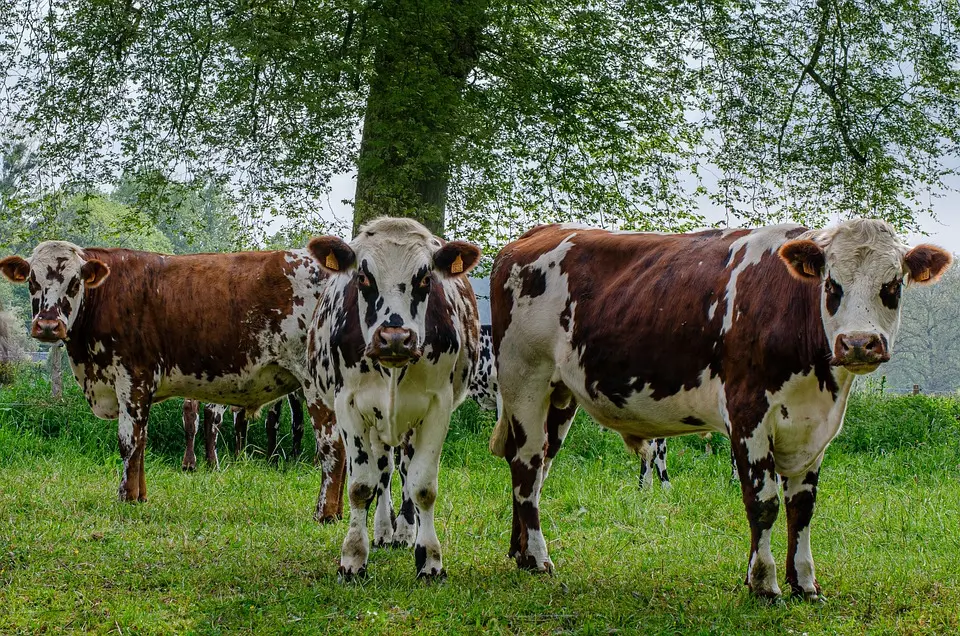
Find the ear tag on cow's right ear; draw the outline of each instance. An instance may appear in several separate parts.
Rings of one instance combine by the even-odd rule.
[[[452,274],[461,274],[464,270],[464,265],[463,261],[462,256],[458,254],[455,260],[452,262],[450,270]]]
[[[805,261],[803,264],[803,269],[804,273],[810,276],[818,276],[818,274],[814,268],[813,265]]]
[[[917,277],[916,280],[919,282],[923,282],[929,280],[931,277],[931,270],[928,268],[922,271]]]
[[[339,263],[333,251],[331,250],[326,257],[325,262],[325,266],[329,269],[336,271],[339,271],[340,268]]]

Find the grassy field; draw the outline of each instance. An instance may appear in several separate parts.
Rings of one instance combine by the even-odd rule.
[[[468,403],[456,414],[443,459],[437,518],[449,580],[437,586],[416,582],[412,552],[400,550],[373,551],[366,581],[338,583],[337,558],[346,523],[321,527],[310,520],[319,476],[308,462],[273,467],[259,458],[224,462],[221,472],[182,473],[178,402],[158,406],[152,420],[147,472],[150,501],[140,506],[113,501],[120,468],[114,423],[95,420],[73,386],[61,403],[49,403],[40,374],[26,374],[16,386],[0,391],[0,632],[191,633],[728,633],[944,633],[960,631],[960,404],[949,398],[859,396],[852,405],[845,430],[826,456],[814,529],[814,551],[827,602],[815,605],[790,600],[773,604],[754,600],[742,585],[750,539],[737,485],[731,483],[725,441],[707,458],[700,438],[672,441],[669,457],[674,489],[639,492],[637,460],[627,455],[618,436],[602,431],[586,418],[577,423],[548,481],[543,502],[544,526],[558,572],[550,577],[519,572],[506,557],[510,526],[509,476],[505,464],[485,451],[493,419]],[[774,549],[782,564],[785,540],[783,513]],[[262,426],[255,427],[253,441],[262,440]]]

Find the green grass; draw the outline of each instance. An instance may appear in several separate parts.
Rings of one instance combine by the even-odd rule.
[[[730,483],[726,443],[715,444],[715,455],[704,458],[699,437],[672,441],[668,460],[675,488],[638,492],[636,459],[627,455],[619,438],[581,417],[550,475],[542,505],[544,528],[558,572],[552,577],[519,572],[505,556],[510,532],[509,476],[505,464],[485,451],[493,419],[467,404],[457,413],[444,452],[437,520],[449,580],[437,586],[416,582],[411,551],[373,551],[367,580],[343,584],[336,579],[337,559],[346,524],[320,526],[310,520],[320,477],[307,462],[273,468],[260,459],[225,461],[221,472],[181,473],[178,403],[159,406],[152,421],[147,471],[150,502],[138,506],[113,501],[119,473],[114,424],[94,419],[73,388],[62,403],[46,403],[42,378],[29,377],[0,395],[0,416],[0,633],[82,631],[122,633],[591,633],[943,633],[960,631],[960,431],[955,400],[859,396],[852,405],[843,435],[826,455],[814,531],[814,551],[827,602],[819,606],[790,601],[771,604],[753,599],[742,585],[750,539],[737,485]],[[773,547],[781,562],[786,549],[783,513]]]

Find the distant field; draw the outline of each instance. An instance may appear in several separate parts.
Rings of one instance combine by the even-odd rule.
[[[774,604],[754,600],[742,585],[750,539],[737,485],[730,481],[726,441],[714,445],[715,456],[704,457],[699,437],[672,441],[668,461],[674,489],[639,492],[637,459],[627,454],[619,438],[581,416],[552,471],[543,496],[544,529],[558,570],[553,577],[521,573],[506,557],[510,527],[509,475],[505,463],[485,450],[493,418],[467,403],[455,416],[443,459],[437,521],[449,580],[436,586],[415,581],[412,552],[397,550],[373,551],[367,580],[342,584],[336,579],[337,558],[346,523],[320,527],[310,519],[320,478],[306,461],[274,468],[259,458],[233,462],[222,443],[223,470],[183,474],[179,468],[183,445],[178,401],[161,404],[152,417],[147,472],[150,502],[138,506],[114,501],[119,472],[115,424],[95,419],[72,383],[63,402],[50,404],[44,378],[27,372],[16,386],[0,390],[0,634],[52,632],[137,633],[581,633],[957,633],[960,625],[960,406],[953,398],[857,396],[843,433],[826,455],[814,531],[814,552],[827,602],[814,606],[790,600]],[[781,563],[785,554],[784,516],[781,512],[774,549]],[[255,426],[252,442],[262,446],[262,426]]]

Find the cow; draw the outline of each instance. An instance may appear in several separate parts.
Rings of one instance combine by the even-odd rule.
[[[203,408],[206,458],[209,466],[215,469],[219,468],[216,450],[220,426],[227,407],[223,405],[207,404]],[[197,400],[185,399],[183,405],[183,425],[186,442],[186,448],[182,466],[183,470],[196,470],[196,459],[194,449],[200,410],[200,404]],[[296,392],[286,396],[291,410],[291,425],[292,442],[291,457],[298,458],[302,450],[303,420],[302,393]],[[272,404],[267,412],[265,424],[267,436],[266,456],[272,461],[278,460],[277,449],[277,436],[282,412],[283,400],[278,400]],[[245,451],[248,415],[243,409],[234,413],[234,424],[235,434],[234,445],[235,453],[239,456]]]
[[[443,242],[412,219],[381,218],[364,225],[350,244],[335,236],[315,237],[307,247],[320,266],[332,276],[322,293],[309,336],[308,358],[314,381],[335,416],[347,453],[350,524],[341,550],[339,574],[345,579],[365,574],[370,545],[367,529],[367,511],[374,497],[390,498],[388,490],[394,462],[393,447],[403,446],[404,503],[395,533],[389,518],[374,517],[375,543],[384,545],[412,536],[417,577],[427,580],[446,577],[433,520],[440,455],[453,409],[466,398],[478,355],[479,324],[476,299],[466,275],[474,267],[481,253],[475,245],[460,241]]]
[[[513,484],[513,527],[510,552],[521,568],[542,572],[554,569],[541,529],[539,503],[543,483],[579,405],[600,423],[620,433],[629,446],[637,447],[649,439],[692,433],[718,432],[730,436],[751,535],[746,584],[758,597],[779,597],[780,591],[771,545],[771,530],[780,508],[778,474],[782,479],[787,519],[786,579],[793,593],[812,601],[821,597],[809,541],[821,461],[827,445],[839,433],[853,380],[889,361],[899,326],[901,293],[905,285],[934,283],[949,266],[952,256],[936,246],[922,245],[909,249],[883,221],[856,219],[820,231],[789,224],[749,230],[716,230],[680,235],[647,234],[562,225],[538,226],[504,248],[494,261],[491,285],[494,348],[501,393],[501,412],[490,443],[491,451],[508,460]]]
[[[38,244],[28,260],[14,255],[0,260],[0,271],[13,282],[28,282],[33,304],[32,336],[44,342],[65,341],[73,371],[95,415],[105,419],[118,419],[118,440],[124,467],[118,497],[125,501],[147,501],[147,491],[143,463],[150,405],[177,395],[217,404],[231,404],[255,412],[260,407],[302,387],[314,423],[321,422],[323,500],[318,503],[318,518],[329,522],[342,515],[343,448],[305,365],[307,330],[326,276],[305,250],[184,255],[173,256],[125,249],[83,248],[64,241],[49,241]]]
[[[477,367],[470,385],[470,396],[483,410],[494,411],[498,410],[497,403],[499,390],[495,365],[492,340],[492,325],[480,325],[480,351]],[[667,444],[665,439],[659,438],[650,441],[639,448],[633,449],[641,458],[641,474],[638,482],[641,489],[650,489],[653,484],[653,478],[655,474],[664,489],[669,489],[671,485],[666,465]]]

